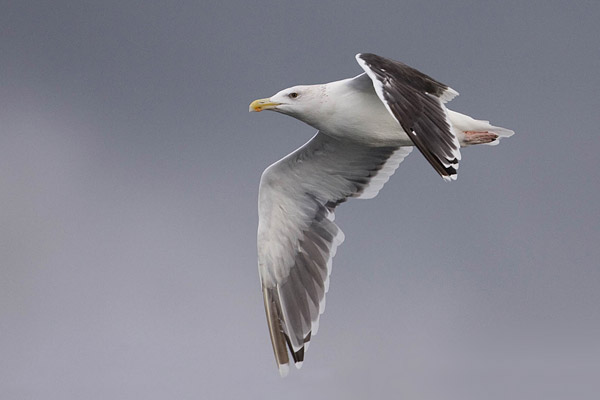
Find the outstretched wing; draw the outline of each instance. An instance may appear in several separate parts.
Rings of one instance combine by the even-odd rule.
[[[282,376],[287,375],[289,360],[286,344],[290,351],[296,366],[300,367],[304,357],[304,352],[312,335],[316,334],[320,315],[324,309],[332,259],[338,246],[343,240],[343,233],[334,222],[333,208],[350,197],[371,198],[375,196],[394,172],[399,164],[411,151],[413,147],[369,147],[352,142],[335,139],[319,132],[308,143],[266,169],[262,175],[259,193],[258,260],[267,319],[276,360]]]
[[[357,61],[371,79],[377,94],[388,110],[400,124],[416,146],[440,175],[446,180],[456,179],[457,170],[459,166],[460,154],[460,144],[452,131],[446,110],[443,104],[457,95],[456,91],[426,75],[402,63],[372,54],[356,54]]]

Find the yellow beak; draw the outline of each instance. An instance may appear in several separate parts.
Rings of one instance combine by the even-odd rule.
[[[269,98],[266,98],[262,99],[258,99],[252,102],[249,107],[249,111],[252,112],[261,112],[259,111],[265,110],[272,109],[281,104],[282,103],[272,102]]]

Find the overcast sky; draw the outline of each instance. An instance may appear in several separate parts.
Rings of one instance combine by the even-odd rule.
[[[599,1],[258,1],[18,1],[3,2],[0,18],[0,391],[1,399],[308,399],[315,398],[490,399],[592,399],[600,392],[600,156]],[[284,380],[278,377],[266,325],[256,263],[257,196],[259,177],[265,167],[309,140],[315,130],[293,119],[273,113],[248,114],[248,103],[290,86],[339,80],[362,72],[353,57],[358,52],[372,52],[410,64],[460,92],[449,108],[515,130],[516,134],[496,147],[480,146],[464,150],[458,181],[446,184],[417,151],[407,158],[376,199],[344,203],[335,215],[347,238],[335,257],[326,311],[301,368]]]

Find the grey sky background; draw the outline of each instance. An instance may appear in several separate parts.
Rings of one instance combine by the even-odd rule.
[[[0,51],[0,393],[1,399],[172,399],[306,398],[499,399],[593,399],[600,391],[600,182],[599,175],[600,3],[596,1],[415,1],[389,2],[193,1],[171,2],[147,1],[14,1],[2,3]],[[458,181],[445,184],[417,151],[407,158],[376,199],[345,203],[335,215],[347,238],[335,258],[326,311],[301,369],[280,380],[271,352],[256,264],[257,189],[262,169],[310,139],[314,129],[276,113],[248,114],[248,102],[296,84],[321,83],[357,75],[361,70],[354,60],[356,52],[372,52],[407,63],[460,91],[450,108],[516,131],[516,135],[495,147],[481,146],[464,150]]]

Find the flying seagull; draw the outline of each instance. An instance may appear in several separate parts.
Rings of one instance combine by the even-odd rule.
[[[320,315],[325,308],[325,294],[328,290],[332,258],[345,237],[334,221],[334,208],[351,197],[366,199],[374,198],[415,145],[444,180],[456,180],[460,157],[460,147],[478,144],[497,144],[500,137],[512,136],[513,132],[447,109],[445,103],[458,94],[455,90],[404,64],[373,54],[362,53],[355,56],[364,72],[356,77],[324,84],[295,86],[281,91],[269,98],[254,100],[249,107],[250,111],[270,110],[291,116],[319,130],[306,144],[270,166],[262,173],[259,190],[258,265],[268,326],[276,362],[281,376],[287,375],[289,368],[288,348],[296,367],[301,367],[311,337],[317,333]]]

